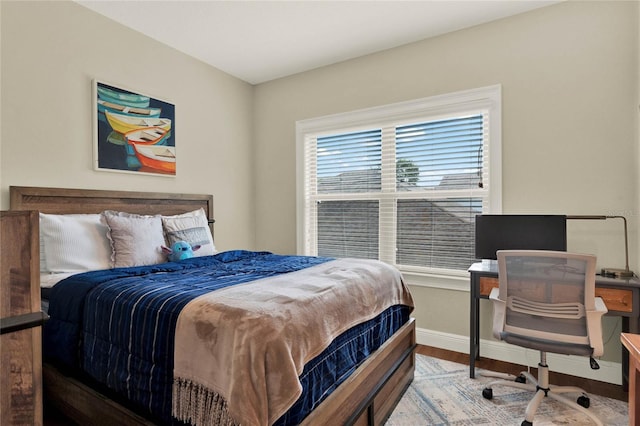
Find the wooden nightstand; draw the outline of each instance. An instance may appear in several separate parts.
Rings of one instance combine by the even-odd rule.
[[[639,419],[640,421],[640,403],[638,400],[640,397],[640,334],[621,333],[621,342],[629,351],[630,366],[629,377],[629,397],[628,401],[629,405],[629,424],[634,426]]]

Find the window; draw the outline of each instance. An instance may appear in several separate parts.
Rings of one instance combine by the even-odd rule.
[[[407,271],[453,274],[465,272],[474,260],[475,214],[500,212],[500,86],[485,88],[298,122],[297,127],[299,173],[298,214],[298,241],[300,253],[311,255],[380,259]]]

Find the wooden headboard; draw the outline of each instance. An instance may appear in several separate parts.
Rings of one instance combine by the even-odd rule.
[[[34,187],[10,186],[10,210],[36,210],[43,213],[57,214],[99,213],[105,210],[112,210],[140,214],[152,214],[173,215],[192,211],[202,207],[205,211],[210,224],[214,223],[213,208],[213,196],[206,194],[185,194],[154,192],[144,192],[80,189]]]

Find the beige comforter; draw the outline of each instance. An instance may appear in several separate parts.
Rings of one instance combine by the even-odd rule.
[[[382,262],[358,259],[340,259],[294,272],[222,289],[196,298],[184,308],[177,322],[173,395],[173,413],[176,418],[197,425],[227,424],[268,425],[278,419],[299,397],[302,389],[298,379],[305,364],[325,349],[334,338],[354,325],[373,318],[392,305],[401,304],[413,306],[412,298],[397,269]]]

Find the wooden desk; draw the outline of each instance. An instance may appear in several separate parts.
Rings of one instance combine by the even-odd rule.
[[[620,279],[596,276],[596,295],[604,300],[608,310],[606,315],[622,317],[622,332],[640,334],[640,279],[636,278]],[[480,346],[479,302],[482,298],[487,299],[492,289],[499,287],[497,261],[485,261],[472,264],[468,270],[470,274],[470,377],[475,378],[475,361],[479,358]],[[629,359],[627,350],[623,346],[622,367],[623,387],[627,385],[629,366]]]
[[[640,404],[638,400],[640,396],[640,334],[621,333],[621,341],[624,346],[629,352],[630,371],[629,372],[629,397],[628,401],[629,405],[629,425],[636,425],[636,420],[640,420]]]

